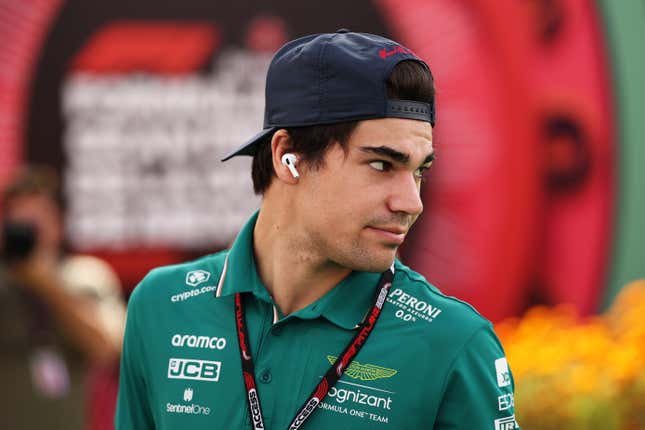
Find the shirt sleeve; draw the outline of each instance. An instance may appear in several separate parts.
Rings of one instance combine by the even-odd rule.
[[[521,429],[515,419],[514,396],[514,381],[502,347],[490,324],[486,325],[475,332],[456,357],[446,379],[444,393],[435,424],[435,430],[508,430]]]
[[[141,430],[154,429],[155,427],[151,412],[145,373],[142,365],[145,360],[141,346],[141,335],[137,320],[137,302],[138,292],[136,288],[131,297],[128,309],[123,349],[121,357],[120,376],[115,425],[115,430]]]

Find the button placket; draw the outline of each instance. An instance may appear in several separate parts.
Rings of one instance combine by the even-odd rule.
[[[259,376],[259,377],[260,382],[267,384],[271,382],[272,378],[272,375],[270,370],[269,369],[265,369],[263,370],[262,370]]]

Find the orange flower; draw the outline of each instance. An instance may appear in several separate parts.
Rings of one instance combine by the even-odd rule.
[[[645,334],[643,319],[645,312],[645,280],[638,280],[625,287],[606,314],[580,320],[572,307],[562,306],[551,308],[540,306],[532,308],[521,318],[508,319],[496,325],[496,330],[505,348],[516,381],[516,405],[518,418],[524,428],[557,429],[563,428],[574,429],[599,428],[610,430],[630,430],[645,425],[641,411],[645,409]]]

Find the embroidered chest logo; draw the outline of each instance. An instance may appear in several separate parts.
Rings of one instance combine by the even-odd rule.
[[[192,387],[186,387],[183,392],[183,402],[180,401],[175,403],[172,401],[166,403],[166,412],[172,414],[178,414],[195,416],[199,415],[208,416],[212,412],[210,407],[198,404],[193,402],[194,392]]]
[[[406,293],[402,289],[398,288],[390,293],[387,299],[387,302],[399,308],[394,311],[395,317],[407,322],[415,322],[419,320],[424,320],[430,323],[439,316],[442,310],[430,303],[419,299],[411,295]]]
[[[370,381],[378,379],[391,377],[399,372],[397,370],[383,367],[372,364],[363,364],[354,360],[350,364],[344,373],[351,378],[363,381]],[[338,358],[334,356],[328,355],[327,359],[332,366]]]
[[[187,388],[184,390],[184,394],[183,397],[184,401],[188,402],[192,401],[193,395],[193,389],[191,388]]]
[[[510,372],[508,363],[505,357],[495,360],[495,364],[497,380],[499,387],[505,387],[511,385]]]
[[[211,382],[218,382],[219,380],[221,367],[221,361],[212,361],[192,359],[176,358],[169,358],[168,371],[167,375],[168,379],[176,379],[195,380]]]
[[[190,286],[194,287],[200,284],[208,281],[210,277],[210,273],[206,271],[202,270],[195,270],[187,273],[186,278],[186,284]]]
[[[494,420],[495,430],[511,430],[518,429],[519,427],[515,419],[514,415],[511,416],[502,418]]]

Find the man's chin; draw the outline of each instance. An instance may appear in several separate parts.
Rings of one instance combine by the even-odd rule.
[[[353,265],[352,270],[358,271],[369,272],[382,272],[390,268],[395,258],[395,251],[391,255],[383,256],[373,256],[363,261],[358,261]]]

